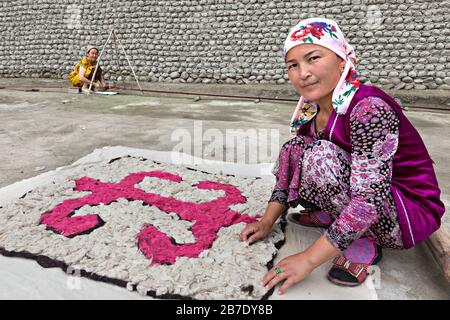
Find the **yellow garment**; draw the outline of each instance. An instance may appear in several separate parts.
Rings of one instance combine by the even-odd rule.
[[[95,69],[95,63],[93,66],[85,56],[80,62],[76,64],[76,65],[70,74],[68,78],[68,79],[72,85],[77,87],[81,87],[83,86],[83,82],[79,80],[79,73],[80,67],[82,67],[86,70],[85,74],[85,78],[90,79],[91,75]],[[97,71],[96,78],[97,81],[99,77],[100,66]]]

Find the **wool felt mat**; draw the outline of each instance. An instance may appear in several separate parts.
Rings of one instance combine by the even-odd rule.
[[[27,192],[15,201],[0,208],[0,253],[4,255],[34,259],[43,267],[77,268],[82,276],[119,285],[146,295],[162,298],[211,299],[262,299],[270,293],[258,283],[267,270],[284,238],[279,224],[268,238],[253,245],[249,246],[239,240],[239,234],[246,224],[253,222],[262,214],[271,190],[262,180],[208,173],[189,168],[156,162],[147,159],[128,156],[102,162],[77,166],[63,179],[57,179]]]

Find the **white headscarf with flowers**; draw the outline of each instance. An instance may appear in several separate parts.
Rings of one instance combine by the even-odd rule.
[[[337,114],[345,114],[353,97],[360,85],[359,77],[356,72],[356,58],[354,48],[346,41],[342,32],[336,22],[330,19],[318,18],[311,18],[300,21],[294,28],[293,26],[286,39],[283,50],[285,59],[289,50],[298,45],[305,44],[318,44],[331,50],[341,57],[346,63],[341,77],[333,93],[332,100],[332,105]],[[300,126],[310,120],[317,112],[317,104],[313,102],[308,101],[303,97],[301,97],[292,118],[291,123],[292,132],[295,133]]]

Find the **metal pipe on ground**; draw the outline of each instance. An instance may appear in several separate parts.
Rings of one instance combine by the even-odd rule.
[[[186,92],[182,91],[160,90],[152,89],[137,89],[119,86],[111,86],[110,89],[125,91],[138,92],[156,93],[171,94],[180,95],[203,96],[222,98],[243,99],[247,100],[249,99],[257,102],[264,100],[272,101],[293,102],[299,101],[295,99],[288,99],[265,97],[256,96],[236,95],[213,94],[211,93]],[[2,86],[2,88],[9,89],[17,90],[24,89],[28,91],[38,88],[65,89],[65,87],[58,85],[51,85],[47,84],[45,85],[41,84],[39,85],[10,85]]]
[[[273,97],[247,96],[248,95],[232,95],[218,94],[194,92],[174,91],[168,90],[146,89],[138,89],[120,86],[111,86],[111,89],[132,92],[148,93],[171,94],[177,95],[200,96],[235,99],[252,100],[256,102],[262,101],[264,100],[269,101],[290,102],[297,103],[299,99],[288,99]],[[62,85],[42,84],[40,83],[31,85],[1,84],[0,89],[20,90],[31,91],[39,91],[38,88],[49,89],[63,89],[68,87]],[[418,111],[441,112],[446,113],[450,112],[450,107],[440,107],[443,103],[424,106],[415,104],[410,104],[407,100],[403,107],[404,111],[413,110]]]

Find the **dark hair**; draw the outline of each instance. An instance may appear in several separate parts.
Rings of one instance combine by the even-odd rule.
[[[100,51],[98,49],[94,47],[95,48],[90,48],[88,52],[87,50],[87,54],[91,53],[90,52],[90,51],[95,50],[98,52]]]

